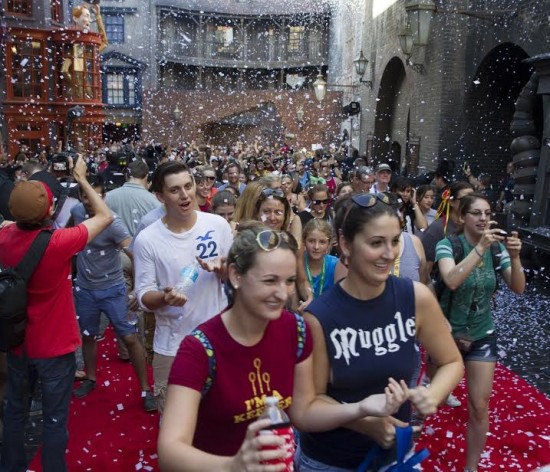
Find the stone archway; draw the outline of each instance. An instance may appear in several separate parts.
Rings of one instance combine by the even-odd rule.
[[[498,46],[489,52],[480,64],[469,85],[465,97],[463,143],[458,155],[462,155],[464,160],[470,162],[476,174],[481,172],[495,176],[505,174],[506,163],[511,160],[510,145],[513,138],[510,128],[514,112],[514,104],[524,86],[528,81],[532,72],[531,67],[523,62],[528,56],[524,50],[514,44],[506,43]]]
[[[405,67],[401,59],[394,57],[388,63],[382,75],[379,88],[375,119],[373,148],[374,152],[374,163],[383,162],[388,162],[398,169],[402,167],[400,161],[403,157],[401,151],[406,140],[406,136],[402,135],[406,128],[406,112],[398,113],[398,109],[401,102],[404,98],[401,94],[401,92],[406,75]],[[408,111],[408,106],[403,105],[403,109]],[[396,148],[399,148],[399,156],[396,155]],[[402,124],[401,119],[405,121]],[[397,158],[398,162],[394,162]]]

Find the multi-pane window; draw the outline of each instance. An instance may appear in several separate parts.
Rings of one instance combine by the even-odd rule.
[[[60,23],[62,22],[62,4],[61,0],[51,0],[51,17],[52,21]]]
[[[288,49],[289,53],[298,53],[302,51],[303,47],[303,41],[305,33],[305,26],[289,26]]]
[[[101,86],[97,46],[88,44],[75,43],[63,45],[63,64],[60,71],[63,85],[63,96],[73,99],[95,100],[101,97]]]
[[[105,15],[105,28],[107,36],[109,43],[114,44],[123,44],[125,41],[125,20],[124,15],[119,14],[117,15],[110,15]]]
[[[6,11],[12,14],[26,16],[31,16],[32,12],[32,0],[6,0]]]
[[[137,78],[136,76],[132,74],[127,74],[126,77],[127,88],[128,102],[129,105],[135,105],[136,103],[136,82]]]
[[[137,78],[135,74],[128,74],[120,72],[122,73],[107,73],[106,78],[107,103],[110,105],[121,105],[132,106],[136,104],[136,82]]]
[[[233,59],[238,57],[240,49],[240,43],[236,37],[237,31],[232,26],[220,25],[209,26],[209,29],[212,33],[212,39],[210,45],[209,43],[210,50],[209,54],[211,54],[218,58]]]
[[[215,40],[219,47],[226,47],[230,46],[233,41],[234,37],[233,32],[233,28],[229,26],[217,26],[215,32]]]
[[[124,78],[122,74],[107,74],[107,103],[111,105],[124,105]]]
[[[43,82],[43,65],[42,45],[39,41],[20,39],[13,43],[11,47],[11,61],[12,71],[11,78],[12,92],[14,97],[40,97],[42,94]]]

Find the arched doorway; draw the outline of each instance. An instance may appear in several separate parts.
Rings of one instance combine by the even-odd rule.
[[[496,177],[504,173],[507,162],[511,160],[510,146],[512,139],[510,125],[515,109],[515,103],[522,89],[531,76],[532,68],[523,62],[528,56],[524,50],[514,44],[506,43],[498,46],[489,52],[478,68],[466,92],[464,113],[465,121],[462,149],[458,155],[463,155],[463,160],[470,162],[474,174],[485,173]]]
[[[374,149],[374,163],[383,162],[388,162],[397,169],[401,168],[400,160],[403,158],[401,149],[406,140],[404,133],[406,129],[406,113],[398,115],[397,111],[401,102],[404,102],[401,91],[406,75],[405,67],[401,59],[395,57],[390,60],[385,69],[381,79],[377,100],[374,134],[373,151]],[[408,106],[403,103],[401,108],[408,111]],[[403,124],[399,120],[400,118],[404,120]],[[399,139],[398,134],[400,134],[402,139]]]

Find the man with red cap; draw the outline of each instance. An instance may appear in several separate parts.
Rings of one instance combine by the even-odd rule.
[[[74,178],[94,209],[94,216],[75,227],[54,231],[45,252],[27,285],[27,324],[24,344],[7,354],[8,366],[8,376],[4,415],[4,435],[0,463],[0,472],[17,472],[27,470],[24,445],[24,432],[27,405],[25,384],[29,365],[35,369],[42,387],[43,417],[43,435],[42,464],[44,472],[66,472],[65,451],[68,439],[67,424],[69,406],[76,367],[75,352],[81,343],[72,294],[71,258],[84,247],[113,221],[113,216],[103,201],[86,180],[86,163],[79,157],[73,171]],[[53,196],[48,186],[39,181],[21,181],[16,184],[9,198],[9,209],[16,223],[0,228],[0,262],[3,266],[14,267],[19,263],[40,231],[51,227],[50,217],[53,213]]]

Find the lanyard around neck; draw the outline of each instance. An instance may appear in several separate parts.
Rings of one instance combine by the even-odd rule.
[[[313,279],[309,265],[309,257],[306,251],[305,256],[305,264],[306,274],[309,282],[311,286],[314,291],[314,298],[319,297],[322,293],[324,287],[326,268],[326,256],[323,256],[323,263],[321,273],[321,278],[320,283],[316,290],[314,286]]]

